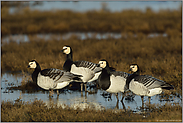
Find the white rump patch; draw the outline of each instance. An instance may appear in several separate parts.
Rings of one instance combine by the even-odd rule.
[[[155,88],[153,89],[149,89],[149,92],[147,96],[152,96],[162,93],[162,88]]]

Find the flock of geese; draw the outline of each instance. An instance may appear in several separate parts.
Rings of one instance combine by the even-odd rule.
[[[123,96],[121,100],[122,102],[124,98],[124,93],[128,90],[129,90],[135,94],[141,96],[142,102],[142,107],[143,105],[143,97],[146,96],[150,97],[161,93],[162,89],[171,90],[169,89],[174,89],[173,86],[163,81],[148,75],[140,75],[140,69],[138,65],[134,64],[130,65],[130,70],[128,71],[132,71],[132,74],[127,73],[120,71],[116,71],[115,68],[110,67],[108,62],[104,59],[100,60],[98,64],[93,63],[88,61],[73,61],[72,52],[72,48],[69,46],[64,46],[62,50],[63,53],[66,54],[66,60],[63,66],[63,70],[53,68],[41,70],[41,68],[37,61],[33,60],[29,62],[28,68],[32,68],[35,70],[32,74],[32,80],[37,83],[37,85],[46,90],[49,90],[49,96],[52,96],[54,94],[53,90],[57,89],[57,97],[59,94],[58,89],[61,89],[67,86],[70,82],[74,81],[77,82],[81,82],[81,93],[83,90],[83,83],[85,86],[85,92],[87,91],[86,84],[88,82],[96,81],[97,80],[99,84],[99,87],[106,91],[110,93],[114,93],[116,94],[117,102],[118,100],[118,93],[121,92],[123,93]]]

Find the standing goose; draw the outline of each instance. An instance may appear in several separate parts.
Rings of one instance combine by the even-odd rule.
[[[114,93],[116,94],[117,102],[118,100],[118,92],[122,92],[123,94],[123,98],[122,96],[121,102],[123,102],[124,94],[125,90],[126,92],[126,86],[125,88],[126,82],[126,80],[129,75],[130,74],[120,71],[115,71],[115,69],[110,67],[109,66],[108,62],[107,61],[103,59],[104,60],[99,61],[99,65],[102,69],[102,73],[100,75],[98,80],[99,82],[99,86],[104,90],[110,93]]]
[[[140,75],[140,73],[139,66],[136,64],[132,64],[129,71],[131,71],[134,73],[132,74],[128,77],[126,82],[127,84],[127,88],[131,90],[134,94],[141,96],[142,102],[142,107],[144,107],[144,103],[143,98],[144,96],[148,96],[149,98],[149,103],[150,101],[150,97],[156,95],[156,94],[160,94],[162,91],[162,89],[171,90],[169,89],[174,89],[173,86],[163,81],[158,79],[151,76],[145,75]]]
[[[66,60],[63,66],[63,70],[68,71],[74,74],[81,75],[82,75],[81,79],[82,79],[81,87],[81,91],[83,91],[83,82],[85,86],[85,92],[86,90],[86,84],[87,82],[91,82],[97,80],[102,70],[102,68],[98,67],[97,68],[97,64],[91,62],[85,61],[73,61],[72,54],[72,50],[70,46],[64,46],[62,50],[63,53],[67,55],[66,58]]]
[[[52,96],[53,95],[53,91],[54,89],[60,89],[65,87],[72,81],[79,81],[81,76],[79,75],[75,75],[69,72],[67,72],[57,69],[52,68],[48,69],[41,70],[41,68],[39,64],[34,60],[33,60],[29,62],[28,68],[33,68],[35,69],[33,73],[32,74],[32,78],[33,82],[35,82],[42,88],[46,90],[52,90],[50,91],[49,92],[49,96]],[[57,91],[57,97],[59,94],[58,90]]]

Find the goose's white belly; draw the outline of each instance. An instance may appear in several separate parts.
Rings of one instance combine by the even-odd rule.
[[[122,77],[118,76],[114,77],[116,76],[112,75],[110,77],[111,84],[107,90],[106,91],[110,93],[113,93],[124,92],[124,88],[126,84],[126,79]]]
[[[61,83],[57,83],[57,84],[56,88],[53,89],[60,89],[65,87],[70,84],[68,83],[70,82],[63,82]]]

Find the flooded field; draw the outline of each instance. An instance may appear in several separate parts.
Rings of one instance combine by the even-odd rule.
[[[44,2],[41,6],[49,5],[50,9],[45,11],[32,9],[29,3],[21,2],[6,2],[1,2],[2,6],[1,51],[1,81],[1,122],[8,122],[12,121],[20,122],[24,121],[37,122],[45,121],[48,122],[70,122],[78,121],[83,122],[87,121],[94,122],[104,121],[109,122],[149,122],[182,121],[182,27],[182,9],[181,2],[178,3],[176,9],[167,10],[161,9],[156,10],[148,7],[144,10],[125,9],[121,11],[113,11],[112,6],[112,2],[108,2],[104,4],[100,2],[96,4],[100,9],[89,11],[90,9],[79,11],[67,9],[72,3],[78,9],[77,5],[86,4],[82,2],[74,2],[70,3],[64,2],[63,6],[58,6],[57,10],[52,11],[51,8],[55,8],[56,3]],[[110,67],[114,68],[118,71],[128,72],[130,64],[136,63],[140,66],[142,75],[149,75],[164,81],[172,85],[176,89],[168,91],[166,90],[161,94],[151,97],[151,104],[149,104],[148,96],[144,98],[145,104],[144,111],[141,107],[142,104],[140,96],[133,95],[131,92],[126,93],[123,103],[117,101],[114,94],[111,95],[98,87],[96,82],[88,83],[87,88],[88,92],[80,93],[80,83],[71,83],[66,87],[58,91],[61,94],[57,97],[56,91],[52,98],[50,98],[48,92],[42,89],[32,82],[31,73],[34,71],[27,68],[28,62],[34,59],[40,63],[41,69],[54,68],[62,69],[65,61],[65,54],[61,53],[62,48],[66,45],[72,46],[73,52],[73,60],[76,61],[82,60],[97,63],[102,59],[106,59],[110,63]],[[159,5],[162,4],[167,6],[169,2],[155,3]],[[118,94],[120,101],[123,94]],[[154,5],[151,3],[147,2],[147,4]],[[12,6],[15,8],[13,11]],[[114,8],[117,9],[116,5]]]
[[[105,33],[89,32],[84,33],[78,32],[69,32],[71,33],[59,34],[40,34],[30,35],[40,40],[42,39],[46,41],[53,39],[56,40],[67,40],[73,36],[75,36],[80,40],[95,39],[99,40],[106,39],[110,38],[119,39],[123,37],[123,38],[127,38],[127,35],[126,34],[116,33]],[[2,43],[8,43],[13,41],[14,42],[20,43],[21,42],[30,42],[30,40],[29,35],[25,34],[17,34],[13,35],[8,35],[3,37],[2,39]],[[156,33],[152,33],[148,35],[147,34],[147,38],[151,38],[161,36],[165,37],[169,36],[165,33],[161,34]],[[137,37],[139,35],[135,34],[134,33],[133,37]]]
[[[126,108],[130,109],[135,112],[138,112],[141,106],[141,100],[140,96],[136,96],[129,92],[123,101],[124,103],[124,107],[121,102],[117,103],[116,98],[114,94],[110,96],[110,94],[102,90],[98,89],[94,86],[91,86],[95,88],[90,89],[90,85],[94,85],[96,83],[89,83],[87,89],[91,92],[87,93],[83,92],[83,94],[81,94],[80,89],[72,90],[67,87],[61,90],[60,89],[60,94],[58,98],[55,92],[52,98],[49,98],[49,96],[48,91],[38,90],[40,91],[34,92],[30,92],[18,90],[13,90],[8,88],[13,87],[20,85],[21,85],[21,81],[24,76],[22,73],[16,74],[7,73],[3,73],[1,79],[1,100],[7,100],[16,102],[16,101],[20,99],[22,101],[34,101],[35,99],[40,100],[47,104],[48,107],[52,105],[52,104],[56,104],[58,106],[62,106],[63,108],[67,105],[75,109],[79,108],[83,110],[84,109],[88,107],[94,109],[98,110],[109,109],[122,109]],[[174,104],[182,104],[182,98],[180,94],[176,94],[178,95],[171,95],[163,97],[163,96],[158,95],[151,97],[151,104],[157,104],[164,105],[165,103]],[[148,103],[148,97],[145,97],[145,103]],[[123,94],[118,94],[120,100]]]

